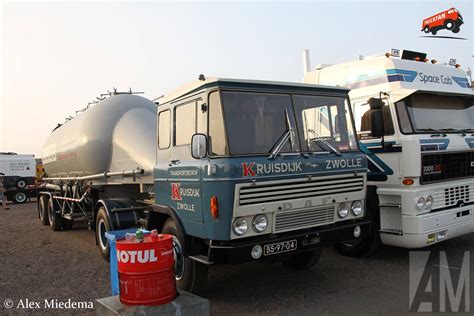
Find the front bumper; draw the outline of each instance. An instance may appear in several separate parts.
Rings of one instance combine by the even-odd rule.
[[[381,240],[384,244],[389,245],[408,248],[419,248],[424,247],[446,240],[474,232],[474,204],[462,207],[428,213],[416,216],[402,215],[403,233],[399,234],[381,233]],[[437,234],[444,232],[444,238],[439,240]],[[434,236],[431,234],[435,234],[435,240],[429,239],[430,235]]]
[[[274,261],[280,258],[300,252],[313,250],[324,245],[331,245],[340,241],[354,239],[353,234],[355,226],[360,226],[361,230],[361,236],[366,236],[370,230],[370,221],[365,219],[354,219],[329,225],[311,228],[311,229],[300,230],[274,235],[268,235],[257,237],[228,241],[212,241],[210,248],[213,263],[237,264],[256,260],[252,258],[251,253],[252,248],[256,245],[262,246],[275,243],[293,240],[297,240],[297,246],[296,250],[267,256],[263,256],[257,260],[262,261]]]

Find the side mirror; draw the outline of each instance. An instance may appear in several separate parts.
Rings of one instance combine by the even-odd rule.
[[[379,138],[384,136],[384,124],[382,110],[380,109],[376,109],[378,110],[369,110],[371,111],[370,115],[371,125],[371,136]]]
[[[206,135],[199,133],[192,135],[191,146],[191,154],[193,158],[197,159],[201,159],[205,157],[206,157],[207,151],[207,140]]]

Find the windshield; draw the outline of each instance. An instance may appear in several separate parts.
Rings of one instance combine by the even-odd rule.
[[[357,145],[346,99],[342,97],[327,97],[255,92],[216,91],[209,94],[209,153],[214,156],[249,155],[268,155],[273,158],[272,153],[327,152],[333,152],[357,149]]]
[[[425,133],[429,131],[456,132],[463,131],[470,131],[474,129],[474,113],[473,98],[427,94],[414,94],[396,103],[396,106],[400,122],[400,126],[403,133]]]

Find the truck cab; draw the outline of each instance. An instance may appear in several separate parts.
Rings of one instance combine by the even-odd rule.
[[[157,162],[154,173],[155,204],[148,217],[148,228],[175,235],[174,242],[178,287],[194,291],[205,283],[208,267],[213,264],[258,261],[281,261],[290,268],[306,268],[315,264],[321,253],[321,246],[360,239],[370,231],[370,221],[365,219],[365,206],[367,161],[358,144],[347,89],[306,84],[212,78],[202,78],[161,99],[158,106]]]
[[[387,245],[409,248],[419,248],[474,232],[474,94],[465,73],[455,62],[450,65],[438,65],[435,60],[428,60],[425,53],[393,49],[390,53],[346,63],[318,68],[305,74],[304,83],[325,84],[350,88],[350,98],[361,149],[368,155],[368,177],[367,216],[372,219],[371,248],[359,249],[358,254],[375,250],[380,242]]]

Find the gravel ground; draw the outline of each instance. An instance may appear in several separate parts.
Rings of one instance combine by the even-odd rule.
[[[342,257],[331,248],[326,248],[319,265],[309,271],[290,271],[278,264],[267,265],[254,263],[236,266],[222,266],[212,267],[209,282],[209,289],[201,295],[210,300],[212,315],[266,315],[353,314],[401,315],[409,312],[408,275],[409,250],[385,247],[371,259],[355,259]],[[86,225],[77,226],[70,232],[53,232],[49,226],[42,226],[37,217],[35,203],[21,205],[13,205],[9,211],[0,210],[0,218],[3,228],[0,233],[0,314],[48,314],[58,313],[95,315],[94,309],[32,309],[4,308],[4,300],[11,299],[16,306],[21,300],[26,304],[26,300],[39,302],[42,308],[46,298],[65,302],[69,299],[74,302],[92,302],[96,299],[108,296],[110,292],[108,264],[102,260],[95,245],[94,233],[88,231]],[[453,277],[455,291],[464,251],[474,249],[474,234],[437,244],[430,249],[435,253],[446,251]],[[474,272],[470,277],[470,308],[474,310]],[[428,262],[427,269],[437,275],[440,268],[437,260]],[[426,296],[436,302],[438,297],[437,289],[432,290],[436,293]],[[474,271],[474,255],[470,255],[470,271]],[[461,306],[462,311],[465,305],[463,299]]]

